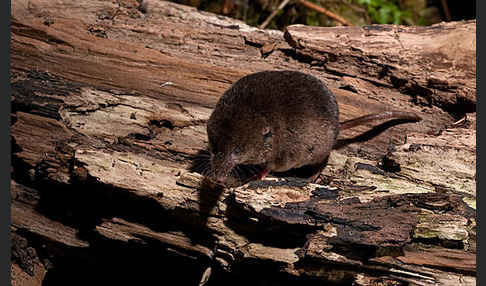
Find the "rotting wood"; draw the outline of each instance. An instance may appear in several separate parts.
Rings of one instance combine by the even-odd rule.
[[[289,26],[285,32],[286,39],[299,53],[323,65],[328,72],[344,76],[361,79],[396,88],[406,94],[410,94],[420,105],[436,105],[448,110],[452,109],[466,112],[474,110],[476,99],[476,52],[475,21],[458,22],[437,24],[429,27],[407,27],[388,25],[377,25],[347,28],[343,27],[336,27],[325,29],[311,28],[300,25]]]
[[[244,284],[256,281],[306,281],[316,279],[344,284],[372,285],[377,283],[431,285],[473,285],[476,276],[475,157],[475,22],[444,23],[427,28],[388,26],[325,28],[290,26],[285,33],[250,27],[238,21],[163,1],[124,1],[119,3],[66,1],[53,6],[41,1],[17,1],[12,2],[11,62],[12,104],[12,232],[27,239],[43,260],[48,253],[54,268],[81,262],[96,266],[86,271],[84,279],[95,279],[94,268],[113,268],[113,279],[127,279],[128,270],[155,278],[162,270],[136,253],[184,262],[186,272],[180,279],[193,277],[198,284],[207,268],[212,273],[206,285],[224,278]],[[219,95],[243,74],[266,69],[298,69],[323,79],[337,96],[342,120],[382,110],[397,109],[418,112],[424,122],[393,127],[366,142],[347,145],[333,152],[319,184],[309,184],[297,179],[273,179],[252,183],[233,190],[224,190],[202,183],[201,175],[187,171],[191,157],[206,146],[205,123]],[[357,136],[373,127],[367,126],[343,132],[341,139]],[[435,53],[445,62],[428,61]],[[254,275],[238,275],[238,270]],[[220,276],[223,271],[235,276]],[[444,43],[447,36],[455,40]]]

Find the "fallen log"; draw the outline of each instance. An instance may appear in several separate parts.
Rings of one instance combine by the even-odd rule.
[[[376,26],[326,28],[291,26],[284,32],[252,28],[238,21],[163,1],[120,1],[116,2],[60,1],[12,1],[11,51],[12,125],[11,231],[15,238],[12,251],[13,280],[31,277],[32,285],[118,282],[122,283],[174,279],[183,284],[264,283],[271,285],[330,282],[344,285],[473,285],[476,273],[475,71],[475,21],[443,23],[429,27]],[[373,112],[395,109],[418,112],[424,119],[419,123],[398,125],[360,143],[362,133],[373,129],[373,124],[348,130],[341,135],[342,144],[332,155],[318,185],[293,178],[272,178],[231,189],[221,189],[205,182],[200,174],[190,171],[191,157],[207,147],[205,123],[220,94],[242,75],[267,69],[296,69],[315,75],[329,85],[339,103],[341,121]]]

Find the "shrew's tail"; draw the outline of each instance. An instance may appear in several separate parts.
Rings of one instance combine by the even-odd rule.
[[[384,112],[371,114],[345,121],[340,123],[340,130],[343,130],[355,127],[356,126],[362,125],[372,121],[378,120],[389,119],[395,119],[413,122],[417,122],[422,120],[422,118],[416,114],[411,112],[391,111]]]

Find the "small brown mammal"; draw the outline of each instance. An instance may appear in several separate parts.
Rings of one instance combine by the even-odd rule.
[[[212,181],[228,186],[228,179],[234,171],[238,172],[237,165],[258,166],[260,171],[252,179],[260,179],[270,172],[281,172],[307,166],[316,166],[314,175],[318,175],[326,161],[337,139],[339,131],[379,119],[400,119],[414,122],[422,120],[416,114],[408,112],[386,112],[368,115],[340,123],[338,106],[335,97],[322,81],[313,76],[297,71],[263,71],[244,76],[232,85],[220,98],[207,123],[210,159],[209,168],[205,175]]]

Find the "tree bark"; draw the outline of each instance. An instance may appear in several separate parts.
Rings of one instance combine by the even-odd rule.
[[[13,1],[11,7],[11,139],[12,143],[11,194],[12,278],[31,277],[29,285],[122,282],[176,278],[183,284],[216,285],[231,282],[240,285],[256,282],[272,285],[327,282],[342,285],[473,285],[476,277],[476,230],[475,21],[443,23],[429,27],[378,26],[322,28],[293,25],[283,32],[250,27],[239,21],[164,1]],[[222,189],[206,184],[200,175],[188,170],[192,157],[207,146],[205,123],[221,93],[243,75],[268,69],[293,69],[312,74],[323,80],[337,97],[342,121],[369,113],[387,110],[414,111],[424,118],[421,122],[394,126],[383,132],[373,124],[351,129],[340,134],[341,145],[333,152],[318,184],[310,184],[297,178],[271,178],[232,189]]]

